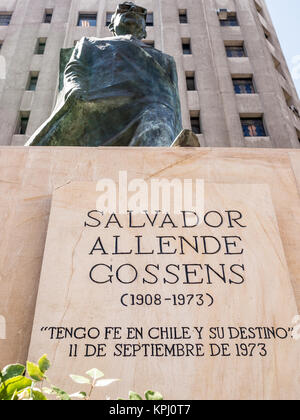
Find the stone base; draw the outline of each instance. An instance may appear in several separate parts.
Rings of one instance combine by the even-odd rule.
[[[137,178],[149,181],[155,178],[203,179],[211,201],[216,207],[224,201],[227,210],[239,210],[228,206],[240,204],[251,219],[249,236],[245,239],[245,250],[255,257],[250,265],[248,281],[252,289],[249,295],[256,298],[249,303],[249,322],[260,321],[267,327],[272,321],[275,327],[292,326],[293,319],[300,307],[300,261],[299,257],[300,229],[300,151],[288,150],[185,148],[51,148],[1,147],[0,152],[0,203],[1,221],[0,268],[1,321],[6,321],[6,340],[1,339],[0,366],[15,362],[24,362],[28,354],[49,219],[52,197],[62,197],[62,201],[56,201],[60,207],[65,208],[62,190],[69,191],[70,213],[62,213],[57,219],[61,233],[55,236],[61,253],[56,252],[56,244],[52,242],[45,259],[31,345],[30,357],[39,357],[38,352],[49,352],[50,359],[54,354],[47,339],[43,350],[39,328],[47,326],[44,322],[53,317],[56,324],[55,305],[62,300],[58,292],[57,302],[52,288],[60,280],[50,276],[50,269],[45,269],[45,263],[55,268],[62,251],[62,244],[66,243],[66,255],[70,252],[66,235],[70,234],[76,242],[77,234],[73,237],[72,230],[63,231],[62,227],[67,225],[70,218],[79,219],[76,212],[85,199],[72,190],[72,186],[82,182],[90,184],[104,178],[118,180],[119,170],[127,171],[128,181]],[[207,387],[199,386],[193,372],[196,361],[191,364],[187,358],[173,358],[168,361],[168,376],[158,377],[161,366],[154,361],[144,364],[144,359],[130,360],[132,370],[114,371],[114,359],[108,363],[103,359],[89,358],[89,367],[100,367],[107,376],[126,378],[117,390],[106,391],[108,395],[125,397],[124,393],[128,386],[158,387],[166,398],[180,398],[180,382],[188,385],[182,398],[274,398],[299,398],[299,375],[295,369],[299,363],[300,341],[291,341],[279,348],[280,343],[272,341],[269,358],[256,357],[224,362],[225,358],[221,358],[214,364],[199,363],[198,379],[203,373]],[[215,316],[210,317],[210,327],[222,325],[222,310],[235,305],[240,308],[239,295],[228,293],[223,308],[221,302]],[[83,374],[72,358],[68,358],[64,380],[70,373]],[[49,301],[43,312],[41,305],[47,290],[45,281],[49,283]],[[239,372],[240,363],[248,366],[243,377],[238,379],[233,372]],[[147,313],[153,325],[159,325],[159,320],[150,308]],[[65,269],[63,279],[72,283],[72,270]],[[80,311],[77,325],[87,322],[86,315]],[[194,312],[194,323],[199,316],[199,324],[203,323],[201,313]],[[245,301],[242,319],[245,323],[248,310]],[[184,378],[176,378],[178,362]],[[118,314],[114,311],[113,320],[114,326],[118,325]],[[239,314],[234,312],[232,322],[235,327]],[[222,387],[219,378],[226,376],[226,386]],[[163,229],[161,235],[173,235],[171,227],[167,232]],[[232,230],[234,236],[241,236],[243,232]],[[155,380],[149,381],[152,371],[156,372]],[[235,255],[241,265],[244,256]],[[199,256],[198,263],[205,263],[204,257]],[[138,379],[138,372],[143,372],[143,379]],[[225,263],[232,257],[222,256]],[[170,256],[171,263],[176,264],[176,259]],[[226,317],[226,325],[230,326],[230,319]],[[119,366],[126,366],[125,358]],[[219,389],[228,390],[218,395]],[[50,378],[59,378],[55,372]],[[229,367],[231,380],[227,379]],[[63,382],[60,386],[70,389]],[[267,388],[260,388],[263,382]],[[101,317],[101,304],[98,311]],[[63,360],[57,355],[59,363]],[[139,312],[138,321],[142,322]],[[213,310],[205,312],[211,315]]]

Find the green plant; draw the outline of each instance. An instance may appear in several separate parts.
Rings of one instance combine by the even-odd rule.
[[[95,387],[103,387],[107,386],[116,381],[118,381],[118,379],[101,379],[104,377],[104,373],[95,368],[94,368],[90,370],[85,373],[89,376],[88,378],[83,376],[74,375],[70,375],[71,378],[75,383],[89,385],[89,392],[87,393],[83,392],[79,392],[75,394],[72,394],[71,397],[80,398],[85,400],[89,400],[93,391]]]
[[[99,370],[94,368],[86,372],[87,377],[76,375],[70,375],[70,378],[77,384],[90,386],[88,392],[77,392],[70,395],[56,386],[52,385],[46,373],[50,367],[50,362],[47,357],[47,355],[43,355],[39,360],[37,364],[27,361],[26,366],[19,364],[12,364],[7,366],[0,371],[0,400],[47,400],[46,395],[54,395],[59,400],[72,400],[73,398],[85,400],[90,400],[93,390],[98,387],[106,387],[119,379],[103,379],[104,373]],[[145,400],[162,400],[163,398],[160,393],[152,391],[145,391]],[[140,395],[130,390],[129,395],[129,400],[143,400]],[[43,386],[45,381],[48,385],[47,387]],[[24,376],[26,371],[28,377]]]
[[[147,390],[144,394],[146,400],[163,400],[163,396],[159,392]],[[140,395],[133,391],[130,391],[129,394],[128,399],[131,400],[143,400],[143,399]],[[118,399],[121,400],[121,398]]]
[[[79,392],[70,395],[56,386],[52,385],[46,373],[50,366],[50,362],[47,357],[47,355],[43,355],[39,360],[37,365],[27,360],[26,367],[20,364],[8,365],[0,372],[0,400],[47,400],[46,395],[55,395],[58,400],[71,400],[72,398],[89,399],[94,388],[107,386],[116,381],[116,379],[100,379],[105,375],[97,369],[92,369],[86,372],[89,378],[75,375],[70,375],[73,381],[79,384],[89,384],[90,388],[88,393],[83,392]],[[48,387],[42,385],[47,381]],[[25,370],[29,378],[24,376]]]

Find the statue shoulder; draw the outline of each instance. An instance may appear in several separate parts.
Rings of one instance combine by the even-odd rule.
[[[168,54],[165,54],[166,57],[170,64],[171,65],[176,65],[176,63],[174,57]]]
[[[115,40],[115,37],[98,38],[96,37],[89,37],[83,36],[78,42],[81,44],[92,44],[96,45],[102,42],[113,41]]]

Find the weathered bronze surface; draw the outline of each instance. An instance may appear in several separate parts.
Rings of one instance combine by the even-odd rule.
[[[126,1],[118,7],[112,18],[110,28],[114,36],[110,38],[82,38],[77,44],[65,68],[64,77],[60,82],[62,88],[57,105],[52,115],[30,138],[27,145],[50,146],[170,146],[182,129],[176,65],[172,57],[146,44],[142,40],[146,35],[145,26],[146,10]],[[62,54],[63,62],[70,53],[70,48]]]

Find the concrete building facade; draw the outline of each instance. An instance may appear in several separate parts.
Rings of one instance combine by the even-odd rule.
[[[175,57],[178,72],[183,124],[184,128],[191,128],[199,137],[201,146],[230,147],[300,148],[300,103],[265,2],[261,0],[139,0],[135,2],[149,10],[146,42],[154,43],[154,47]],[[120,1],[112,0],[0,0],[0,145],[23,145],[34,131],[47,119],[54,107],[58,92],[58,77],[60,48],[71,48],[83,36],[110,37],[107,26],[110,16]]]

